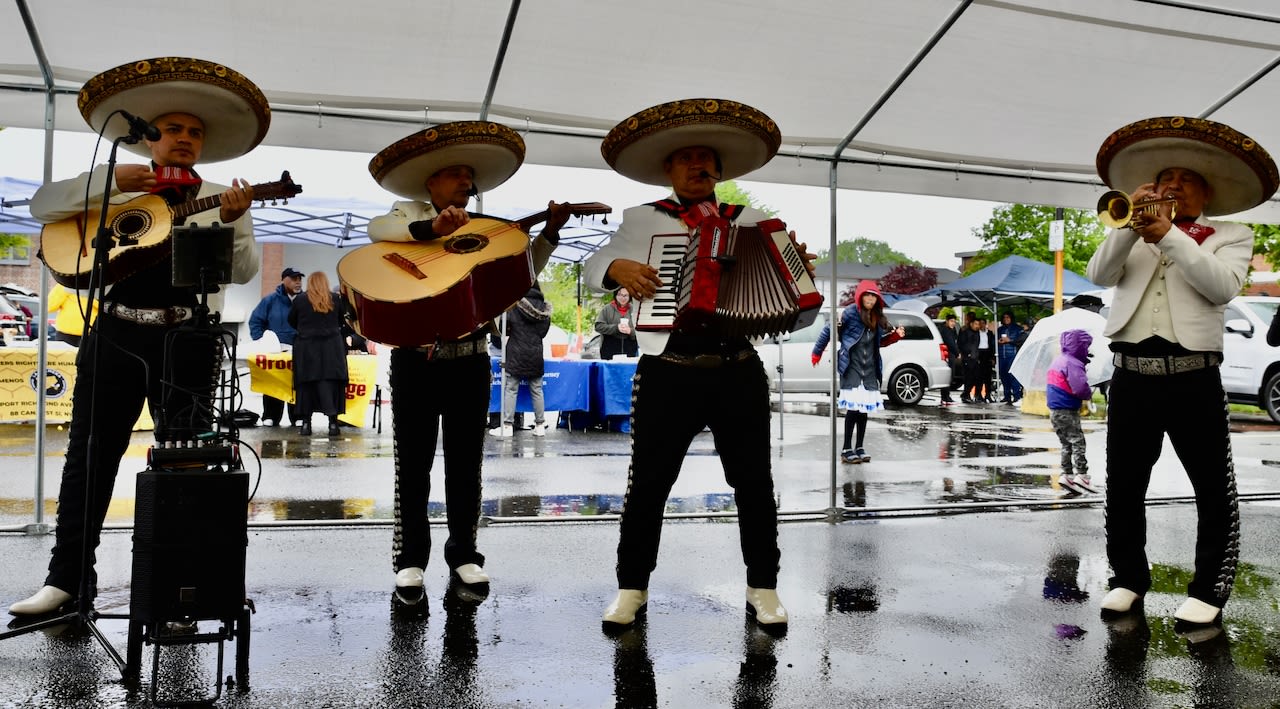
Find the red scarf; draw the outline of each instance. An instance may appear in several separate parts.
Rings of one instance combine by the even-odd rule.
[[[625,316],[629,309],[629,305],[623,305],[615,300],[614,304],[619,314]]]
[[[1180,229],[1194,240],[1198,245],[1202,245],[1205,240],[1215,232],[1214,228],[1209,226],[1196,223],[1194,221],[1174,222]]]

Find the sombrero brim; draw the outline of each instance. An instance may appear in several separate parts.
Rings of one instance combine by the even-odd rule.
[[[170,113],[183,113],[196,116],[204,123],[205,135],[199,163],[209,163],[231,159],[246,154],[263,140],[270,126],[270,110],[266,98],[258,88],[242,74],[224,66],[198,59],[175,57],[164,57],[137,61],[111,69],[90,79],[79,92],[78,106],[89,126],[111,140],[128,134],[128,122],[118,116],[111,118],[113,111],[124,110],[150,121]],[[150,157],[148,145],[141,143],[125,146],[132,152]]]
[[[456,165],[466,165],[474,170],[474,185],[478,191],[487,191],[497,187],[513,176],[523,162],[525,151],[523,139],[514,130],[496,123],[477,121],[462,121],[443,124],[412,134],[383,149],[369,163],[370,174],[383,188],[399,196],[420,201],[430,201],[430,195],[425,185],[427,178],[442,169]]]
[[[1110,187],[1129,193],[1141,184],[1153,182],[1161,170],[1176,167],[1192,170],[1204,177],[1212,191],[1212,196],[1204,210],[1205,216],[1218,216],[1242,212],[1263,203],[1280,187],[1280,176],[1270,154],[1247,136],[1223,124],[1205,119],[1182,117],[1161,117],[1147,119],[1124,126],[1105,140],[1097,155],[1097,168],[1100,178]]]
[[[703,98],[669,102],[643,110],[626,119],[613,128],[602,142],[601,151],[606,162],[618,173],[643,183],[664,186],[670,183],[663,170],[663,161],[675,151],[685,147],[704,146],[716,150],[722,165],[720,179],[725,180],[742,176],[762,167],[775,155],[781,144],[781,134],[773,120],[759,110],[735,101]]]

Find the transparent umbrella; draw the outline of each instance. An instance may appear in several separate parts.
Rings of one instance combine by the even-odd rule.
[[[1090,333],[1094,338],[1089,351],[1092,356],[1085,370],[1090,386],[1096,386],[1110,380],[1114,369],[1109,348],[1109,339],[1102,334],[1106,320],[1101,315],[1085,309],[1073,308],[1039,320],[1034,326],[1010,367],[1010,371],[1027,390],[1043,391],[1046,383],[1048,367],[1060,352],[1060,333],[1072,329],[1080,329]]]

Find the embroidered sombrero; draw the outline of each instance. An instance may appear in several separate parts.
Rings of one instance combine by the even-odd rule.
[[[380,151],[369,163],[369,170],[375,181],[390,192],[409,199],[429,201],[430,195],[425,185],[426,180],[439,170],[456,165],[466,165],[474,170],[474,185],[479,192],[491,190],[509,179],[522,164],[525,153],[525,142],[514,130],[497,123],[481,121],[461,121],[442,124],[420,131],[401,139]]]
[[[1212,190],[1212,196],[1204,210],[1206,216],[1233,214],[1257,206],[1271,197],[1280,185],[1276,164],[1266,150],[1247,136],[1223,124],[1200,118],[1175,116],[1149,118],[1126,125],[1113,133],[1104,141],[1097,155],[1096,164],[1099,177],[1110,187],[1129,193],[1141,184],[1153,182],[1161,170],[1177,167],[1193,170],[1205,178]]]
[[[722,163],[721,180],[739,177],[763,166],[774,156],[780,147],[781,135],[774,121],[765,114],[747,105],[731,100],[700,98],[664,103],[638,112],[616,125],[603,140],[601,150],[604,159],[618,173],[643,183],[666,186],[669,182],[663,170],[663,161],[676,150],[696,146],[710,147],[716,151]]]
[[[169,113],[185,113],[199,117],[206,127],[200,163],[207,163],[231,159],[249,152],[263,140],[269,128],[271,116],[267,100],[259,88],[243,75],[225,66],[204,60],[180,57],[161,57],[141,60],[113,68],[91,78],[80,90],[77,102],[82,115],[93,130],[112,140],[128,133],[128,122],[118,116],[108,119],[114,111],[122,109],[150,121]],[[149,156],[151,151],[144,142],[125,147],[132,152]]]

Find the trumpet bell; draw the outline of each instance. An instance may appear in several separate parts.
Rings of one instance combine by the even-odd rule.
[[[1100,221],[1109,228],[1118,229],[1128,226],[1135,214],[1143,212],[1153,214],[1161,205],[1170,204],[1170,217],[1171,221],[1176,214],[1176,199],[1172,197],[1140,201],[1134,204],[1128,194],[1118,190],[1112,190],[1103,194],[1099,199],[1097,205],[1097,211]]]
[[[1113,229],[1119,229],[1128,224],[1132,217],[1132,202],[1128,195],[1118,190],[1113,190],[1105,193],[1099,198],[1097,205],[1097,213],[1101,222],[1106,226]]]

